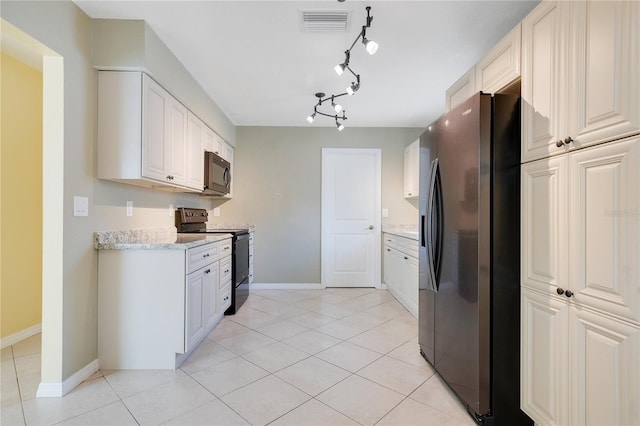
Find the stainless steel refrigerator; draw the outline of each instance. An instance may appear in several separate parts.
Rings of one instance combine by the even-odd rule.
[[[534,424],[519,408],[520,298],[520,101],[517,95],[491,95],[478,93],[434,122],[420,138],[420,199],[419,341],[421,353],[447,383],[479,423],[503,425]]]

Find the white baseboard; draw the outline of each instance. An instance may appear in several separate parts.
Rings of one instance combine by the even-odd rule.
[[[324,289],[321,283],[254,283],[250,285],[250,289],[255,290],[313,290]]]
[[[29,327],[18,332],[0,339],[0,348],[3,349],[10,346],[39,333],[41,333],[42,329],[42,324],[36,324],[36,325]]]
[[[98,359],[96,359],[87,365],[62,382],[61,383],[51,382],[41,382],[39,385],[36,396],[39,398],[46,398],[61,397],[67,394],[77,386],[96,372],[99,368],[99,363]]]

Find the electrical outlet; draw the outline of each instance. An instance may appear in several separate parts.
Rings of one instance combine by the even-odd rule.
[[[214,208],[213,211],[213,216],[218,217],[220,216],[220,208]]]
[[[133,216],[133,202],[131,201],[126,201],[126,216]]]
[[[74,216],[88,216],[88,197],[80,196],[74,196]]]
[[[174,215],[174,206],[173,204],[169,204],[169,217],[173,217]]]

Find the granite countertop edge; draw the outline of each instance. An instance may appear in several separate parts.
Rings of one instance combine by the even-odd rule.
[[[382,232],[418,241],[419,239],[419,235],[417,229],[415,225],[387,225],[382,227]]]
[[[94,248],[98,250],[184,250],[226,239],[231,238],[232,234],[177,234],[176,227],[167,227],[165,228],[138,229],[115,231],[103,231],[94,233]]]

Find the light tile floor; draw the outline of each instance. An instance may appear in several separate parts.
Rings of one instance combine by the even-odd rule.
[[[40,334],[2,350],[0,425],[134,425],[138,424],[201,425],[474,425],[472,419],[444,383],[420,355],[417,342],[417,321],[387,291],[349,288],[318,290],[255,290],[236,315],[225,317],[177,371],[145,371],[139,370],[99,371],[63,398],[34,398],[40,378]]]

